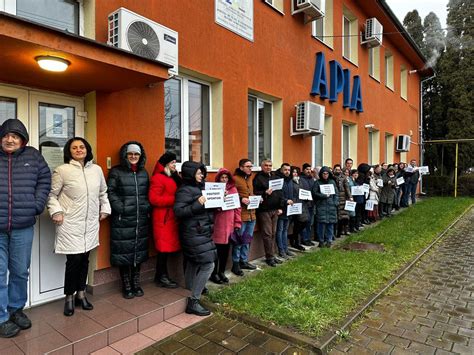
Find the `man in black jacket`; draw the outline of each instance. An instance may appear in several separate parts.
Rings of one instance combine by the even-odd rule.
[[[277,226],[276,236],[276,240],[278,248],[278,256],[284,259],[288,259],[291,254],[288,249],[288,230],[289,224],[291,220],[289,216],[287,216],[286,209],[283,207],[282,212],[278,217]],[[284,182],[282,192],[284,203],[283,201],[283,206],[290,204],[288,205],[293,205],[294,195],[294,189],[293,182],[291,174],[291,166],[287,163],[283,163],[280,168],[275,174],[279,178],[283,178]]]
[[[0,131],[1,142],[0,157],[0,296],[0,337],[13,337],[22,329],[27,329],[31,327],[31,322],[22,311],[27,301],[27,291],[34,227],[36,216],[42,213],[51,187],[51,174],[48,165],[38,150],[32,147],[27,147],[29,136],[25,127],[19,119],[8,119],[2,125]],[[7,281],[7,270],[9,274]]]
[[[270,266],[274,267],[278,263],[282,263],[274,257],[275,252],[275,241],[278,217],[282,212],[282,208],[284,201],[281,189],[274,191],[269,187],[269,181],[279,178],[272,173],[272,161],[268,159],[264,159],[261,163],[261,171],[257,173],[253,181],[254,194],[262,196],[262,201],[257,211],[257,219],[263,241],[265,252],[266,263]]]

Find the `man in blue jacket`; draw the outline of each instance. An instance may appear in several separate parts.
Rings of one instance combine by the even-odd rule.
[[[48,165],[38,150],[32,147],[26,147],[29,137],[26,128],[19,119],[7,119],[0,128],[1,145],[0,152],[0,337],[13,337],[22,329],[27,329],[31,327],[31,322],[23,312],[24,307],[27,300],[27,287],[35,222],[36,216],[42,213],[50,190],[51,182],[51,174]]]

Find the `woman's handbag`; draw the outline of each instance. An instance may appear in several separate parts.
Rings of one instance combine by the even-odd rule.
[[[235,229],[232,233],[230,237],[230,239],[233,243],[237,245],[250,244],[253,238],[254,237],[246,232],[245,232],[241,234],[240,229]]]

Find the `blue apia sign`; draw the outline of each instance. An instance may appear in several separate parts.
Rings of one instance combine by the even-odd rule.
[[[310,95],[314,96],[319,95],[321,99],[329,99],[330,102],[337,102],[339,93],[343,92],[343,107],[358,112],[363,112],[363,111],[360,76],[356,75],[353,77],[352,94],[350,84],[351,74],[349,69],[343,69],[340,63],[336,60],[332,60],[329,62],[330,70],[330,80],[329,85],[327,78],[324,52],[318,52],[316,55],[316,62],[312,86]]]

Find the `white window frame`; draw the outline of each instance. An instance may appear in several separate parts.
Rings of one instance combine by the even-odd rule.
[[[317,137],[321,137],[322,142],[321,157],[321,166],[325,165],[324,164],[324,159],[325,147],[324,149],[325,143],[325,134],[321,134],[321,135],[312,137],[312,161],[311,159],[312,165],[313,167],[317,166],[316,161],[316,150],[315,152],[316,146],[316,139]]]
[[[4,11],[5,12],[16,16],[17,14],[16,8],[17,6],[17,0],[0,0],[0,11]],[[84,36],[84,26],[85,28],[84,21],[85,23],[84,16],[84,0],[76,0],[77,3],[79,3],[79,31],[78,35],[80,36]],[[42,23],[38,22],[37,23],[41,25],[41,24]]]
[[[254,145],[254,154],[251,160],[254,166],[252,169],[254,171],[259,171],[261,170],[259,158],[259,150],[258,137],[259,133],[258,126],[258,103],[261,102],[266,103],[271,105],[270,140],[270,150],[271,148],[270,158],[273,163],[274,147],[273,133],[274,127],[274,106],[272,101],[266,100],[252,94],[248,94],[247,99],[251,98],[256,100],[255,108],[253,113],[254,117],[254,126],[255,128],[254,135],[252,138]],[[248,116],[247,118],[247,125],[248,123]]]
[[[351,38],[352,34],[351,27],[351,22],[352,22],[347,16],[343,15],[342,26],[342,36],[343,34],[342,41],[342,57],[350,61],[351,61],[351,49],[352,51],[351,44]],[[349,22],[348,23],[349,34],[348,45],[349,43],[348,50],[348,56],[345,55],[345,38],[346,34],[344,28],[345,30],[345,21]]]
[[[285,14],[284,11],[284,0],[282,2],[282,9],[280,9],[274,4],[274,0],[264,0],[264,3],[268,5],[276,11],[283,15]]]
[[[351,153],[350,144],[351,143],[350,132],[351,125],[343,122],[341,126],[341,157],[342,165],[344,164],[344,160],[351,157]],[[348,148],[348,156],[346,157],[344,157],[344,127],[347,126],[348,132],[347,138],[348,140],[348,144],[347,142]]]
[[[202,85],[207,86],[209,91],[209,165],[205,165],[207,170],[212,169],[212,128],[212,88],[210,83],[191,77],[175,76],[171,79],[177,79],[180,83],[180,109],[181,115],[180,119],[181,129],[181,156],[184,161],[177,162],[177,166],[179,171],[181,170],[181,166],[183,162],[189,160],[189,91],[188,86],[190,81]]]
[[[373,163],[374,157],[374,132],[371,130],[369,130],[368,135],[368,147],[367,152],[368,150],[368,164],[370,165],[374,165],[374,161]]]

